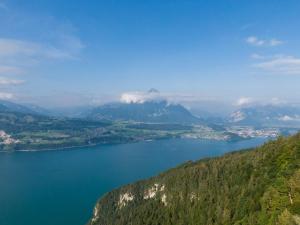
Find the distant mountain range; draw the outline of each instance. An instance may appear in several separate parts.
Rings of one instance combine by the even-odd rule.
[[[88,114],[88,118],[95,119],[104,120],[102,119],[109,120],[134,121],[140,122],[163,123],[200,123],[203,121],[190,113],[186,108],[181,105],[177,104],[170,104],[166,101],[147,101],[142,103],[116,103],[103,105],[95,108]]]
[[[279,134],[289,134],[297,132],[300,127],[299,119],[300,117],[299,109],[289,106],[284,107],[264,106],[244,108],[234,112],[229,119],[215,118],[207,118],[203,119],[195,116],[183,106],[178,104],[170,104],[166,101],[158,100],[149,100],[144,101],[121,103],[112,103],[89,109],[85,107],[74,114],[73,109],[71,114],[77,116],[68,116],[53,112],[34,105],[22,105],[6,101],[0,101],[0,131],[4,134],[5,140],[0,138],[0,148],[7,150],[32,149],[43,149],[86,145],[104,143],[124,143],[143,140],[175,137],[194,138],[225,140],[239,140],[240,138],[259,137],[273,137]],[[14,143],[9,145],[4,143]]]
[[[242,125],[265,126],[293,126],[300,125],[300,108],[286,105],[282,106],[270,105],[264,105],[262,106],[255,106],[243,108],[237,110],[230,115],[229,122],[235,124]]]
[[[236,125],[245,126],[268,127],[280,126],[285,127],[300,127],[300,107],[290,106],[292,105],[258,105],[241,108],[231,113],[227,118],[217,117],[209,117],[206,115],[201,116],[198,112],[199,117],[193,114],[183,106],[179,104],[171,104],[164,100],[148,100],[143,102],[111,103],[95,107],[89,106],[77,107],[77,108],[49,110],[35,105],[28,104],[24,105],[6,101],[0,100],[0,112],[16,112],[20,113],[42,115],[56,117],[84,118],[92,120],[126,121],[150,123],[205,124],[217,124],[227,126]]]
[[[84,118],[87,114],[94,107],[90,106],[67,107],[65,108],[56,108],[50,109],[44,108],[34,104],[20,103],[16,103],[8,101],[0,100],[0,112],[12,112],[28,114],[41,115],[45,116],[58,117],[80,118]]]
[[[0,111],[3,112],[17,112],[22,113],[35,114],[38,112],[30,108],[23,105],[7,101],[1,100],[0,101]]]

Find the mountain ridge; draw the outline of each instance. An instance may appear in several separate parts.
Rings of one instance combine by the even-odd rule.
[[[259,105],[257,106],[250,106],[238,109],[231,114],[229,120],[230,123],[242,125],[251,125],[270,126],[274,126],[285,125],[290,126],[295,124],[300,125],[300,109],[294,106],[280,105]]]
[[[26,113],[33,114],[37,113],[29,107],[16,103],[9,101],[4,100],[0,100],[0,111],[5,112],[15,112]]]
[[[142,103],[115,103],[107,104],[94,108],[87,116],[88,118],[95,119],[119,120],[124,121],[149,122],[164,123],[199,123],[203,121],[201,119],[191,114],[186,108],[179,104],[170,104],[166,101],[147,101]]]

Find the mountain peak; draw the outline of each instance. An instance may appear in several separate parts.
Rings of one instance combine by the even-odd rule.
[[[241,108],[234,112],[230,116],[230,122],[237,123],[244,125],[257,125],[272,126],[292,124],[294,126],[299,126],[300,122],[300,108],[292,106],[284,105],[286,106],[272,105],[260,105],[254,106],[249,107]]]
[[[95,119],[121,120],[126,121],[146,122],[157,123],[197,123],[201,121],[194,116],[185,108],[181,105],[168,104],[168,102],[163,100],[159,101],[153,101],[147,99],[144,101],[138,101],[137,102],[138,98],[128,98],[132,96],[126,96],[128,101],[119,104],[108,104],[98,107],[94,109],[90,112],[89,117]],[[129,101],[131,99],[136,101]]]
[[[153,88],[149,89],[148,92],[150,94],[155,93],[156,94],[160,93],[157,89]]]

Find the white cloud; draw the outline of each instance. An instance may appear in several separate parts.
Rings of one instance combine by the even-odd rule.
[[[17,67],[12,66],[0,65],[0,74],[19,74],[23,72],[22,69],[21,69]]]
[[[6,36],[0,36],[0,60],[1,64],[7,64],[7,66],[12,66],[28,64],[32,65],[32,62],[36,63],[45,60],[50,59],[54,60],[77,59],[84,46],[81,40],[77,35],[77,29],[73,25],[73,24],[67,21],[58,21],[54,16],[42,16],[19,9],[18,11],[12,8],[9,13],[1,15],[0,26],[9,33],[15,34],[17,37],[11,38]],[[0,8],[7,8],[7,5],[0,0]],[[19,34],[24,34],[21,36],[17,36]]]
[[[149,101],[153,101],[166,99],[158,92],[156,91],[151,91],[149,92],[127,92],[122,94],[120,98],[120,101],[124,103],[143,103]]]
[[[16,39],[0,38],[0,74],[16,74],[25,73],[28,68],[43,62],[51,60],[73,60],[78,58],[80,52],[84,47],[80,39],[74,36],[68,35],[64,35],[60,39],[59,43],[54,44],[34,42],[30,41]]]
[[[12,93],[0,92],[0,99],[5,100],[10,100],[14,98],[14,95]]]
[[[283,41],[281,41],[276,39],[272,39],[269,41],[269,45],[272,46],[277,46],[283,44]]]
[[[276,106],[283,106],[287,104],[291,104],[292,103],[287,101],[283,99],[281,99],[276,97],[255,99],[250,97],[241,97],[233,103],[233,105],[238,107],[257,106],[271,105]]]
[[[218,101],[219,98],[212,96],[208,96],[202,93],[203,94],[197,93],[185,93],[159,92],[154,89],[149,90],[151,91],[146,92],[138,91],[128,92],[122,93],[119,99],[121,102],[126,103],[143,103],[149,101],[166,101],[172,104],[178,104],[178,103],[182,104],[186,106],[193,104],[200,104],[210,102],[214,102]]]
[[[235,103],[235,105],[240,107],[241,106],[249,105],[249,104],[253,103],[253,99],[249,97],[240,97]]]
[[[283,44],[283,41],[279,40],[274,38],[269,40],[259,39],[258,37],[254,36],[248,36],[250,37],[246,38],[246,42],[251,45],[254,46],[262,47],[263,46],[272,47],[277,46]]]
[[[54,46],[50,44],[45,44],[34,42],[22,40],[14,39],[0,38],[0,57],[5,58],[12,57],[16,57],[20,58],[23,57],[40,59],[40,57],[44,58],[53,59],[70,59],[76,57],[76,54],[84,47],[80,40],[74,37],[69,36],[69,37],[64,39],[65,44],[64,47],[59,48]]]
[[[265,41],[264,40],[260,40],[256,37],[255,36],[251,36],[247,38],[246,41],[248,43],[252,45],[259,46],[261,46],[265,44]]]
[[[251,55],[251,58],[256,59],[265,59],[265,56],[255,53]]]
[[[129,93],[123,93],[120,98],[120,101],[126,103],[143,103],[145,100],[143,94],[142,94],[138,92],[133,92]]]
[[[276,57],[270,60],[255,64],[254,67],[262,69],[266,71],[278,74],[287,75],[300,75],[300,58],[298,58],[291,56],[278,56],[280,57]]]
[[[18,85],[24,83],[24,81],[22,80],[11,79],[3,77],[0,77],[0,85]]]
[[[280,105],[286,103],[285,101],[280,99],[276,97],[272,97],[274,98],[271,98],[270,103],[272,105]]]
[[[7,57],[17,55],[34,55],[37,51],[39,47],[39,46],[33,43],[19,40],[14,39],[10,39],[0,38],[0,56],[5,57]]]
[[[291,121],[300,121],[300,116],[298,115],[293,116],[293,117],[288,115],[284,115],[284,116],[277,118],[281,121],[286,121],[284,122]]]

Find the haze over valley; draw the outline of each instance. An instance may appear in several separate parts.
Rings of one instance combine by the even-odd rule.
[[[280,105],[255,105],[240,108],[223,117],[214,117],[195,115],[186,108],[180,104],[172,103],[162,98],[157,90],[152,89],[140,96],[131,94],[122,95],[119,102],[108,103],[78,112],[72,116],[59,114],[60,113],[32,105],[28,106],[5,101],[0,101],[1,125],[0,146],[2,151],[27,150],[46,150],[60,148],[68,148],[100,144],[111,144],[170,138],[180,138],[236,141],[249,138],[262,137],[274,138],[280,135],[286,135],[296,133],[300,126],[300,109],[294,106]]]

